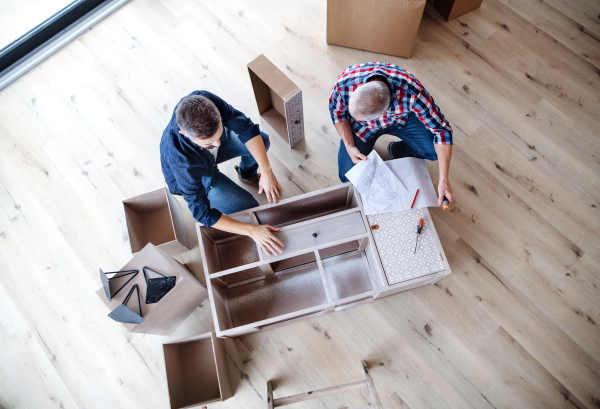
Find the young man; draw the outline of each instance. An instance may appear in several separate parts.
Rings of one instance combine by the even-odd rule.
[[[260,245],[267,254],[282,253],[283,244],[271,233],[280,229],[267,225],[252,225],[236,221],[226,215],[257,206],[257,202],[252,195],[219,171],[217,164],[236,157],[241,157],[240,165],[235,167],[241,181],[259,188],[258,194],[265,192],[270,203],[277,203],[282,189],[272,171],[266,152],[269,146],[269,138],[250,119],[217,96],[207,91],[195,91],[181,100],[175,109],[171,120],[164,132],[160,144],[161,164],[166,183],[172,194],[183,195],[195,219],[207,226],[233,233],[247,235]],[[256,172],[259,166],[263,172],[262,176]]]
[[[391,158],[414,157],[439,161],[439,176],[438,193],[440,206],[445,195],[452,203],[453,196],[448,177],[449,167],[452,149],[452,129],[431,97],[419,81],[408,72],[395,65],[386,63],[371,62],[352,66],[341,73],[330,95],[329,108],[332,120],[341,140],[338,156],[339,177],[343,183],[349,180],[344,176],[355,164],[364,159],[372,151],[376,141],[382,135],[387,134],[399,137],[401,141],[391,143],[386,147]]]

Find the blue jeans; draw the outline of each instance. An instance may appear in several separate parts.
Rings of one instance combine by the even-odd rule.
[[[396,136],[403,140],[392,143],[391,150],[394,158],[413,157],[425,159],[433,161],[437,160],[437,155],[435,151],[433,142],[434,136],[417,117],[412,111],[403,127],[395,125],[379,131],[365,142],[364,142],[353,133],[354,144],[362,154],[367,155],[372,151],[377,140],[381,136],[385,134]],[[354,165],[346,150],[344,143],[341,140],[338,155],[338,161],[339,177],[342,182],[349,182],[345,175]]]
[[[211,207],[219,210],[224,214],[230,214],[258,206],[259,204],[253,196],[247,191],[238,185],[217,169],[212,181],[212,186],[207,189],[207,196],[211,204]],[[216,163],[218,164],[240,156],[241,158],[238,171],[241,177],[245,179],[251,179],[257,174],[258,164],[247,148],[245,144],[241,142],[235,133],[225,128],[224,133],[220,140],[221,144],[217,153]],[[270,143],[268,135],[260,131],[266,150],[269,149]]]

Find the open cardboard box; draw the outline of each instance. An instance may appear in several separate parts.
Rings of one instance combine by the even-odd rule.
[[[326,40],[328,44],[337,45],[402,57],[410,57],[427,0],[327,0],[327,33]]]
[[[153,244],[169,254],[174,255],[180,254],[188,250],[189,246],[179,203],[165,187],[127,199],[123,202],[132,254],[137,253],[149,243]]]
[[[262,54],[248,64],[249,73],[260,115],[292,148],[304,139],[304,132],[302,98],[302,92],[291,80]]]
[[[139,270],[138,274],[121,290],[108,301],[104,287],[100,288],[96,293],[109,308],[112,312],[123,302],[132,286],[138,284],[142,313],[145,322],[137,324],[122,323],[131,332],[168,335],[196,309],[208,296],[208,292],[186,267],[157,247],[150,243],[140,251],[124,266],[120,270]],[[142,270],[144,266],[149,267],[167,276],[176,276],[175,286],[165,296],[156,303],[146,304],[146,284]],[[114,292],[130,279],[131,275],[114,279],[109,281],[111,292]],[[126,306],[139,316],[137,297],[135,291]],[[152,272],[151,278],[156,277]]]
[[[283,253],[276,256],[266,254],[248,237],[223,232],[197,224],[197,229],[216,332],[218,337],[233,337],[286,324],[372,301],[377,298],[435,282],[451,272],[438,240],[432,244],[438,247],[444,266],[434,271],[425,271],[417,277],[392,285],[388,282],[368,220],[364,215],[359,195],[350,183],[329,188],[281,201],[277,204],[261,206],[233,215],[239,220],[244,219],[256,224],[270,224],[282,228],[274,234],[285,244]],[[423,213],[433,235],[438,238],[426,208]]]
[[[227,364],[223,340],[218,338],[213,332],[163,344],[164,355],[171,409],[180,409],[225,400],[232,396]]]

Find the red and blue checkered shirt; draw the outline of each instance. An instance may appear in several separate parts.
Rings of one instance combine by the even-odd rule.
[[[410,73],[395,65],[387,63],[370,62],[351,66],[341,73],[331,92],[329,103],[329,108],[333,124],[345,121],[349,119],[352,130],[364,143],[377,132],[396,124],[403,127],[410,113],[414,112],[422,123],[434,134],[433,144],[452,145],[452,128],[430,95],[419,81]],[[359,121],[349,115],[348,105],[351,94],[359,86],[365,83],[373,76],[382,76],[386,78],[392,95],[392,101],[386,112],[382,116],[370,121]]]

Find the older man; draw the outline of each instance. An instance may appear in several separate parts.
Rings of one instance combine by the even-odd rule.
[[[243,189],[218,170],[218,164],[236,157],[241,157],[240,165],[235,167],[240,180],[259,188],[258,193],[265,192],[270,203],[277,202],[282,189],[272,171],[266,152],[269,146],[269,139],[250,119],[217,96],[207,91],[196,91],[181,100],[176,107],[170,122],[164,132],[160,144],[161,165],[164,177],[170,191],[176,195],[183,195],[195,219],[207,226],[226,231],[251,237],[268,253],[275,255],[282,252],[283,243],[271,233],[280,229],[267,225],[253,225],[239,222],[225,215],[258,206],[258,203],[250,193]],[[262,176],[256,172],[259,166],[263,172]]]
[[[339,177],[343,183],[349,180],[344,176],[355,164],[364,159],[372,151],[376,141],[382,135],[387,134],[399,137],[401,141],[388,144],[387,150],[391,158],[413,157],[439,161],[439,176],[438,193],[440,206],[445,195],[452,203],[453,197],[448,177],[452,148],[452,129],[437,105],[419,81],[409,73],[398,66],[387,63],[372,62],[351,66],[341,73],[330,95],[329,107],[332,120],[341,140],[338,156]]]

